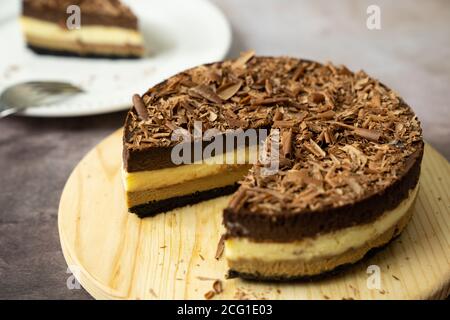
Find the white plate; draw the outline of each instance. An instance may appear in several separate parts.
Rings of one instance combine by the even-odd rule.
[[[30,52],[25,46],[18,21],[19,9],[18,1],[1,1],[0,10],[0,38],[2,42],[0,53],[0,93],[5,87],[18,82],[33,80],[57,80],[68,81],[80,86],[88,92],[55,105],[27,109],[22,115],[44,117],[63,117],[98,114],[123,110],[129,108],[132,94],[145,92],[148,88],[170,76],[185,69],[201,64],[222,60],[228,51],[231,43],[231,29],[225,17],[216,7],[206,0],[124,0],[137,15],[146,44],[153,52],[143,59],[135,60],[118,60],[41,56]]]

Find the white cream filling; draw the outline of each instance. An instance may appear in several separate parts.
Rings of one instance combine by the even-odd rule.
[[[265,261],[290,260],[301,260],[306,261],[318,258],[339,255],[352,248],[359,248],[369,241],[375,239],[397,223],[408,211],[417,195],[419,184],[414,189],[410,191],[408,198],[404,200],[394,209],[386,212],[374,222],[368,224],[355,226],[328,233],[311,238],[289,243],[263,242],[254,242],[246,238],[232,238],[225,241],[225,255],[228,260],[251,259],[255,259]]]
[[[257,146],[253,146],[245,149],[237,150],[212,157],[190,164],[156,170],[143,171],[137,172],[127,172],[123,169],[123,181],[126,191],[131,192],[140,191],[150,189],[156,189],[182,183],[188,181],[210,176],[216,175],[221,173],[226,174],[227,171],[232,170],[231,164],[244,164],[252,162],[256,158],[257,150]]]
[[[97,26],[91,25],[83,26],[79,29],[68,30],[68,29],[60,27],[58,24],[29,17],[21,17],[20,19],[23,31],[26,36],[38,38],[46,38],[52,41],[71,42],[80,42],[88,44],[117,45],[122,45],[126,44],[131,45],[142,45],[143,42],[141,34],[137,31],[123,28],[108,26]]]

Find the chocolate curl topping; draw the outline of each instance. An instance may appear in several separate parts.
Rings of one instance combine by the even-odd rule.
[[[280,97],[278,98],[272,98],[258,99],[254,101],[253,101],[252,105],[269,105],[273,104],[289,102],[291,98],[287,97]]]
[[[238,211],[245,201],[245,200],[248,196],[247,193],[247,189],[241,187],[233,197],[229,204],[229,208],[236,212]]]
[[[355,134],[359,136],[375,142],[378,142],[381,136],[381,133],[375,130],[368,129],[362,128],[355,128],[354,131]]]
[[[240,82],[230,84],[218,89],[217,91],[217,95],[223,100],[227,100],[231,98],[238,92],[242,85],[242,81],[238,81]]]
[[[291,156],[292,152],[292,145],[293,133],[291,128],[289,131],[283,133],[282,138],[282,147],[283,155],[285,158],[289,158]]]
[[[135,109],[141,119],[144,120],[148,119],[148,112],[146,107],[143,101],[139,95],[138,94],[134,94],[132,98],[132,101]]]
[[[222,99],[208,86],[202,84],[190,89],[190,93],[191,92],[200,96],[206,99],[211,102],[219,104],[222,103]]]

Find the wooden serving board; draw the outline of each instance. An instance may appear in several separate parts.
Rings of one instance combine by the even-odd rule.
[[[227,269],[226,262],[223,257],[218,261],[214,258],[219,237],[222,232],[221,211],[227,203],[228,197],[223,197],[179,209],[151,218],[141,219],[127,212],[121,178],[121,167],[122,131],[119,130],[103,141],[80,162],[68,180],[61,197],[58,220],[60,239],[65,259],[84,288],[94,297],[100,299],[204,299],[204,294],[211,290],[215,279],[222,280],[224,292],[214,297],[220,299],[429,299],[446,298],[450,292],[450,164],[430,146],[426,146],[422,170],[421,185],[412,220],[400,237],[383,250],[336,275],[315,282],[264,283],[250,282],[237,279],[224,280]],[[379,289],[367,289],[368,274],[366,269],[371,265],[379,265],[382,285]]]

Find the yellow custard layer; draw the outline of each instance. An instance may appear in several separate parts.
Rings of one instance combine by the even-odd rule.
[[[61,27],[58,24],[29,17],[21,17],[20,20],[23,31],[26,37],[35,38],[39,38],[40,39],[44,37],[50,41],[69,42],[79,42],[88,44],[107,45],[126,45],[139,46],[143,45],[143,40],[141,34],[135,30],[109,26],[82,25],[80,29],[69,30]]]

